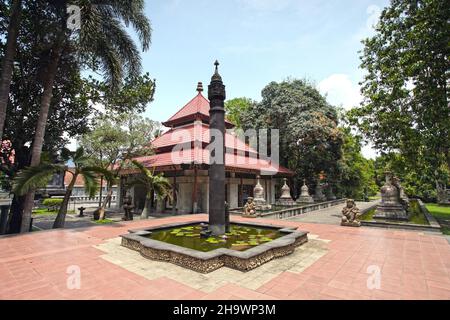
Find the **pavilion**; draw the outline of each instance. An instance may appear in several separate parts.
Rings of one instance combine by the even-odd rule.
[[[181,214],[208,212],[208,171],[210,150],[207,148],[210,140],[209,133],[209,101],[202,95],[203,87],[200,81],[197,87],[197,95],[170,118],[162,124],[169,129],[160,136],[154,139],[151,144],[155,151],[154,155],[136,158],[135,159],[156,172],[163,172],[165,177],[169,179],[173,187],[174,201],[158,201],[154,199],[151,204],[151,209],[161,213],[167,210]],[[253,196],[253,189],[257,182],[257,177],[260,176],[260,182],[264,189],[267,203],[275,203],[276,192],[275,187],[282,177],[291,177],[294,173],[288,169],[261,157],[256,150],[238,138],[233,131],[234,125],[226,119],[225,124],[227,129],[225,140],[226,200],[230,208],[242,207],[248,197]],[[134,186],[129,190],[125,190],[126,180],[131,178],[137,171],[127,169],[121,173],[119,200],[116,204],[121,208],[123,198],[127,192],[132,196],[136,210],[141,211],[144,206],[146,190],[142,187]]]

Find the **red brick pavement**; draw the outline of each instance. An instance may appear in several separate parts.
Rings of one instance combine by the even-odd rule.
[[[252,290],[229,283],[210,293],[206,293],[165,277],[149,280],[102,259],[102,252],[93,246],[124,233],[129,229],[174,222],[206,219],[206,215],[194,215],[142,221],[127,222],[81,229],[53,230],[0,238],[0,299],[253,299],[450,299],[450,246],[444,237],[417,232],[368,228],[349,228],[331,225],[263,220],[279,225],[294,226],[331,241],[327,244],[328,252],[301,273],[284,272],[256,290]],[[72,265],[80,266],[82,285],[80,289],[67,289],[67,281],[70,276],[66,269]],[[370,275],[367,271],[370,266],[376,266],[381,272],[380,289],[368,289],[367,282]]]

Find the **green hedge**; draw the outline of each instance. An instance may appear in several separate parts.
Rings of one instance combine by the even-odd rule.
[[[48,198],[43,200],[42,205],[48,207],[50,210],[50,208],[55,209],[60,207],[63,201],[63,199],[61,198]]]

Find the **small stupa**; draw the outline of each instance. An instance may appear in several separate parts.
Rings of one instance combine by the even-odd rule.
[[[266,203],[264,189],[260,183],[260,177],[258,174],[257,178],[257,182],[253,190],[254,196],[254,197],[253,201],[255,205],[257,210],[267,210],[271,209],[271,205]]]
[[[288,179],[284,178],[284,184],[281,189],[281,195],[277,202],[277,204],[284,206],[291,206],[295,205],[295,203],[291,196],[289,187],[287,184],[287,180]]]
[[[386,180],[384,185],[381,189],[381,201],[377,208],[375,212],[374,218],[378,218],[400,220],[408,220],[408,213],[407,211],[409,203],[409,200],[405,194],[401,186],[398,178],[393,176],[392,172],[386,171]]]
[[[299,197],[296,200],[297,203],[313,203],[314,201],[314,199],[310,196],[308,186],[306,185],[306,181],[304,178],[303,182],[303,186],[301,188],[301,193]]]

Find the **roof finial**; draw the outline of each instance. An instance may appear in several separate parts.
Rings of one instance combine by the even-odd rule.
[[[203,90],[203,87],[202,82],[198,82],[197,89],[196,89],[200,94]]]
[[[217,80],[221,81],[222,80],[220,75],[218,71],[219,62],[216,60],[214,63],[215,67],[215,71],[211,79],[213,80]]]

